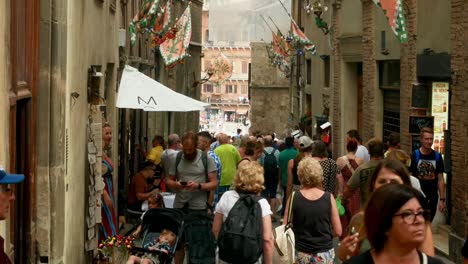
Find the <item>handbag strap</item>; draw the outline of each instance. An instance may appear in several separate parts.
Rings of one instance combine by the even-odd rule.
[[[287,222],[288,226],[291,222],[292,208],[295,192],[294,190],[293,192],[290,199],[289,204],[288,217]]]

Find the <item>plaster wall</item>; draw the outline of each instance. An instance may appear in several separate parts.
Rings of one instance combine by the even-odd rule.
[[[356,129],[358,121],[358,114],[357,107],[358,99],[357,82],[358,84],[357,75],[357,63],[348,63],[342,61],[340,66],[342,75],[340,88],[342,97],[341,104],[341,109],[343,109],[341,116],[341,128],[340,135],[342,135],[339,139],[338,143],[340,147],[339,152],[334,155],[339,156],[343,155],[348,152],[346,152],[346,144],[345,140],[346,136],[346,132],[352,129]]]
[[[117,48],[117,14],[109,8],[109,2],[89,1],[70,1],[46,0],[40,2],[40,26],[38,104],[37,118],[38,124],[37,182],[37,202],[37,225],[38,255],[48,257],[49,263],[88,263],[91,255],[84,250],[87,232],[85,215],[87,186],[85,181],[87,174],[86,151],[88,114],[87,82],[88,70],[91,65],[102,65],[101,96],[107,99],[107,111],[108,121],[113,127],[117,127],[115,107],[115,71],[118,64]],[[116,157],[116,138],[113,137],[113,157]],[[79,94],[77,98],[70,97],[73,92]],[[115,63],[113,68],[108,63]]]
[[[304,28],[304,32],[308,37],[316,46],[317,51],[316,56],[308,53],[301,60],[302,77],[304,81],[306,94],[310,95],[311,103],[309,106],[306,101],[303,101],[303,114],[310,112],[313,116],[318,115],[322,115],[325,107],[330,107],[329,103],[330,89],[332,85],[331,78],[328,84],[325,83],[325,63],[321,56],[328,56],[332,55],[333,35],[332,33],[324,34],[324,32],[316,26],[315,20],[316,16],[312,12],[308,14],[302,10],[302,25]],[[330,8],[321,16],[330,28],[332,24],[332,14],[339,11],[332,6],[332,1],[325,1],[324,4]],[[310,74],[310,84],[306,82],[308,74]],[[308,70],[307,63],[309,59],[311,66]],[[296,82],[295,77],[292,77],[294,85]],[[316,132],[313,129],[313,134]]]
[[[400,55],[401,45],[399,40],[390,27],[388,23],[388,20],[383,12],[380,8],[374,7],[375,17],[375,28],[374,35],[375,43],[374,48],[375,60],[400,60]],[[384,45],[382,45],[382,38],[385,38]],[[384,37],[381,35],[384,34]]]
[[[345,1],[341,1],[341,7],[340,28],[340,32],[341,36],[349,36],[362,35],[362,20],[360,19],[362,16],[362,0],[347,0]]]
[[[451,2],[446,0],[432,0],[430,1],[417,1],[417,39],[416,50],[418,54],[422,53],[425,48],[431,48],[435,53],[446,52],[450,52],[451,49],[450,34],[451,13],[450,12]]]
[[[88,114],[87,92],[88,70],[91,65],[102,65],[101,71],[104,75],[100,85],[101,96],[106,94],[108,98],[107,104],[107,120],[116,132],[115,84],[116,68],[108,69],[108,63],[118,64],[117,28],[118,22],[116,13],[110,10],[108,1],[104,2],[94,1],[69,1],[67,8],[67,57],[66,78],[64,90],[65,106],[65,138],[67,147],[65,157],[66,170],[65,175],[65,235],[63,258],[69,263],[85,263],[84,248],[86,237],[86,225],[85,212],[87,199],[83,199],[87,186],[85,179],[87,175],[86,161],[87,133]],[[117,160],[116,156],[117,140],[115,135],[112,140],[112,156],[115,165]],[[70,93],[76,92],[84,96],[75,100],[71,100]],[[104,81],[110,73],[111,77],[107,88]],[[114,189],[118,190],[117,181],[114,181]],[[118,171],[114,170],[114,176],[118,175]]]

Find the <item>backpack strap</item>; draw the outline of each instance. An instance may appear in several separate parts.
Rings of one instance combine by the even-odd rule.
[[[208,182],[209,179],[208,174],[208,156],[206,152],[204,151],[202,151],[202,155],[201,157],[202,161],[205,171],[205,182]]]
[[[182,158],[183,152],[181,151],[180,150],[177,154],[175,164],[175,172],[176,176],[175,174],[176,179],[178,179],[178,166]]]
[[[419,148],[415,150],[415,162],[416,166],[417,166],[420,159],[420,155],[421,155]]]

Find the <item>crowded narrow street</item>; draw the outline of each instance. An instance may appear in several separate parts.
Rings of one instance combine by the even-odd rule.
[[[468,263],[468,105],[468,0],[227,0],[0,0],[0,33],[4,43],[0,47],[0,199],[0,264],[18,263],[87,264],[168,264],[253,264],[458,263]]]

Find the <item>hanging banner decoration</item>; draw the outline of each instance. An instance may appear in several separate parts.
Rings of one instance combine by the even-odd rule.
[[[288,51],[290,48],[289,49],[289,45],[282,37],[282,35],[279,31],[276,35],[273,31],[272,34],[272,38],[273,40],[270,47],[268,47],[269,51],[269,56],[272,64],[279,67],[278,68],[279,70],[284,73],[286,77],[289,77],[290,71],[290,64]]]
[[[138,32],[145,33],[148,28],[152,28],[154,23],[158,8],[160,0],[145,0],[139,13],[136,14],[132,21],[129,25],[130,38],[130,42],[132,46],[136,43],[136,35]]]
[[[178,30],[178,27],[170,27],[172,21],[171,18],[171,11],[172,1],[167,1],[165,6],[161,8],[161,12],[156,16],[152,24],[152,28],[151,32],[153,36],[152,40],[153,48],[158,46],[168,39],[173,39]]]
[[[408,42],[408,36],[407,31],[402,5],[402,0],[373,0],[374,3],[380,7],[383,11],[388,20],[390,26],[393,31],[402,44]]]
[[[307,37],[298,26],[295,21],[291,19],[291,31],[292,35],[293,45],[297,47],[301,45],[304,45],[304,49],[314,55],[316,54],[316,46]]]
[[[282,33],[275,34],[273,31],[272,33],[272,47],[274,52],[277,56],[288,57],[288,53],[285,45],[284,44],[285,41],[282,39],[281,34]]]
[[[190,4],[189,4],[182,15],[176,23],[174,27],[176,27],[177,31],[174,38],[167,40],[159,46],[160,52],[166,66],[170,67],[174,67],[178,61],[180,64],[182,60],[190,54],[186,53],[190,43],[192,31],[191,24],[191,13]]]
[[[212,73],[210,80],[214,85],[219,86],[223,82],[229,78],[230,78],[233,72],[233,66],[231,61],[222,53],[217,58],[212,64],[211,68],[206,71],[208,71]]]

